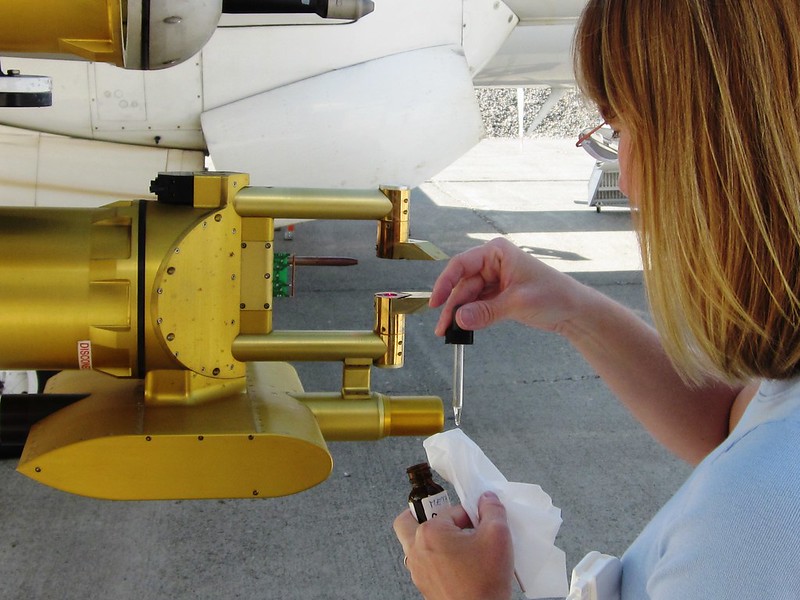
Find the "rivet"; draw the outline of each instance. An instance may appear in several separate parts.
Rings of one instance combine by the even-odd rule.
[[[218,368],[214,368],[212,372],[212,375],[216,376],[219,375],[220,371],[220,369]]]
[[[266,273],[264,276],[265,279],[269,279],[271,278],[271,274],[270,273]]]
[[[157,290],[157,294],[163,294],[163,290],[162,288],[158,288]]]
[[[39,473],[43,470],[38,466],[34,468],[35,472]]]
[[[167,273],[170,274],[170,275],[175,273],[176,268],[172,266],[167,269]]]
[[[197,439],[199,440],[197,441],[202,441],[204,440],[204,436],[202,435],[198,435]]]
[[[222,215],[220,214],[216,214],[214,218],[216,222],[220,222],[222,219]]]
[[[169,341],[173,341],[175,338],[175,334],[173,333],[169,333],[166,338]]]
[[[179,16],[171,16],[164,19],[163,20],[164,23],[171,24],[178,24],[182,22],[182,18]]]
[[[149,436],[146,436],[145,440],[148,442],[152,441],[152,437],[148,435]]]
[[[259,491],[257,490],[253,490],[253,496],[257,496],[259,495]]]
[[[240,303],[240,307],[239,305],[240,310],[244,310],[246,308],[246,304],[244,303]]]

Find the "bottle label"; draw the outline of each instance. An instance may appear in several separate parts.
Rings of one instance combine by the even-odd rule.
[[[447,491],[443,491],[433,495],[429,496],[415,502],[409,502],[409,507],[411,512],[420,523],[437,516],[441,509],[451,505]],[[421,519],[420,513],[424,513],[425,518]]]

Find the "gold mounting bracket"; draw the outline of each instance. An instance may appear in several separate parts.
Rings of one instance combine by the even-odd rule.
[[[377,241],[376,253],[379,258],[417,260],[443,260],[449,258],[446,254],[428,241],[409,239],[409,218],[410,190],[408,188],[384,186],[379,189],[391,202],[392,210],[378,222]]]

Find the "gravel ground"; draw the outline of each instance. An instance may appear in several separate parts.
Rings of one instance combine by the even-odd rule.
[[[524,89],[524,124],[526,137],[568,138],[576,137],[580,131],[599,122],[598,111],[576,90],[569,90],[540,124],[531,131],[529,130],[540,109],[551,94],[551,87]],[[519,134],[519,122],[517,102],[517,88],[475,88],[484,123],[486,137],[516,138]]]

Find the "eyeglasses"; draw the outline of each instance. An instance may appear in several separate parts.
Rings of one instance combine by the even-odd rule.
[[[580,135],[576,143],[576,147],[583,147],[585,143],[589,142],[594,134],[601,130],[603,127],[608,125],[608,121],[604,121],[593,128],[583,131]]]
[[[618,160],[618,143],[616,133],[612,130],[607,121],[604,121],[595,127],[584,130],[580,135],[575,147],[581,147],[591,156],[596,160],[600,162],[606,162]]]

